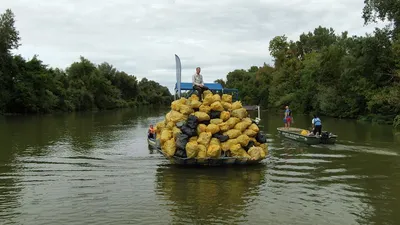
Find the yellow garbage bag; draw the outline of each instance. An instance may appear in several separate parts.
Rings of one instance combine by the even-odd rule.
[[[241,122],[245,123],[247,126],[248,127],[254,122],[250,119],[252,118],[247,117],[245,118],[243,118]]]
[[[171,109],[177,111],[181,110],[180,109],[180,107],[181,103],[179,99],[174,101],[171,103]]]
[[[231,117],[225,122],[229,125],[230,129],[233,129],[236,124],[240,122],[240,119],[235,117]]]
[[[257,125],[253,123],[253,124],[250,125],[248,129],[250,129],[257,133],[260,131],[258,126]]]
[[[230,129],[229,125],[225,122],[224,122],[220,124],[219,123],[219,127],[220,131],[225,132],[229,130]]]
[[[249,125],[248,125],[244,122],[241,122],[237,123],[234,127],[234,129],[241,130],[239,131],[244,132],[247,128]]]
[[[179,112],[174,110],[171,110],[170,112],[166,114],[166,118],[168,122],[172,121],[172,122],[176,123],[180,121],[186,120],[187,118],[188,117]]]
[[[247,129],[242,133],[250,137],[255,137],[257,134],[257,132],[254,132],[256,131],[249,129]]]
[[[237,101],[233,103],[232,106],[232,110],[234,110],[238,109],[243,108],[241,101]]]
[[[251,159],[250,155],[248,155],[246,151],[239,145],[241,144],[235,144],[237,145],[233,145],[230,150],[232,154],[232,156],[237,157],[242,157],[246,158]]]
[[[209,132],[213,134],[218,133],[220,130],[218,125],[214,124],[209,124],[206,129],[206,132]]]
[[[218,94],[214,94],[213,96],[213,100],[214,102],[221,101],[221,96]]]
[[[166,123],[165,122],[167,121],[164,120],[162,121],[161,121],[157,123],[155,128],[157,132],[158,131],[161,132],[164,127],[165,129]]]
[[[239,108],[241,109],[236,109],[231,112],[231,116],[236,117],[240,119],[242,119],[246,117],[247,117],[248,114],[246,109],[244,108]]]
[[[172,129],[173,134],[173,138],[176,140],[179,135],[180,133],[181,135],[181,130],[178,128],[174,126]]]
[[[198,143],[193,141],[189,141],[186,145],[185,149],[186,149],[187,158],[195,158],[197,155],[199,150]]]
[[[230,117],[230,113],[227,111],[222,111],[220,115],[220,119],[224,120],[222,121],[227,121]]]
[[[195,94],[192,94],[189,98],[190,101],[196,100],[199,101],[199,97]]]
[[[156,139],[159,140],[160,140],[161,136],[161,132],[160,131],[156,131]]]
[[[193,110],[190,106],[186,105],[180,105],[180,113],[185,114],[183,115],[188,115],[192,113],[193,111]]]
[[[222,105],[220,101],[215,101],[217,102],[213,102],[211,105],[211,109],[215,111],[224,111],[224,107]]]
[[[224,94],[222,96],[222,100],[223,102],[232,103],[232,95]]]
[[[211,119],[210,122],[212,124],[218,125],[224,122],[223,121],[222,119]]]
[[[198,143],[203,145],[207,147],[211,139],[212,135],[212,133],[210,132],[203,132],[201,133],[200,133],[198,138],[197,141]]]
[[[191,100],[189,104],[191,108],[192,107],[194,109],[199,109],[202,104],[199,100],[194,99],[192,100]]]
[[[197,129],[197,134],[199,134],[203,132],[206,132],[207,125],[203,124],[198,124]]]
[[[231,146],[230,149],[231,153],[234,154],[238,152],[241,148],[241,145],[239,144],[235,144]]]
[[[204,97],[211,95],[212,97],[213,93],[209,90],[207,90],[203,92]]]
[[[197,142],[198,136],[194,136],[190,138],[189,141],[193,142]]]
[[[261,146],[257,147],[260,148],[261,148],[260,154],[261,158],[261,159],[265,159],[266,158],[266,154],[264,150],[263,150]]]
[[[200,159],[204,159],[207,158],[207,148],[203,145],[199,144],[198,147],[198,153],[196,158]]]
[[[210,120],[210,117],[207,113],[198,111],[199,112],[195,112],[195,115],[198,119],[198,121],[206,121]]]
[[[211,138],[210,142],[210,146],[212,144],[216,145],[220,145],[220,143],[219,139],[215,138]]]
[[[210,106],[214,101],[212,93],[211,95],[208,95],[204,97],[203,101],[203,105]]]
[[[216,144],[210,144],[207,150],[207,156],[211,158],[219,158],[221,155],[221,146]]]
[[[161,139],[160,141],[162,146],[166,141],[167,141],[171,139],[172,139],[173,135],[172,131],[168,129],[163,129],[161,133]]]
[[[207,114],[211,111],[211,107],[203,104],[199,107],[199,111],[202,112],[207,113]]]
[[[225,110],[230,111],[232,110],[232,104],[227,102],[221,102],[222,105]]]
[[[263,154],[265,159],[265,154],[262,149],[261,147],[253,147],[255,146],[251,147],[248,151],[249,156],[250,155],[253,160],[257,160],[262,159],[262,156]]]
[[[237,144],[238,144],[238,140],[236,139],[229,139],[228,141],[221,143],[221,147],[223,151],[227,151],[231,149],[232,147],[233,146]]]
[[[308,131],[304,130],[302,130],[301,133],[301,135],[305,136],[308,135]]]
[[[269,151],[268,152],[268,147],[267,143],[262,143],[264,144],[260,144],[259,147],[261,147],[263,150],[266,156],[267,156]]]
[[[243,147],[247,146],[250,140],[250,139],[247,135],[243,134],[239,136],[235,139],[237,139],[239,144]]]
[[[230,139],[233,139],[239,137],[241,134],[240,130],[233,129],[229,130],[223,134],[229,136]]]
[[[166,127],[167,129],[171,129],[172,131],[173,127],[175,127],[175,123],[171,121],[167,123]]]
[[[169,139],[171,140],[166,141],[163,146],[163,151],[167,156],[171,157],[175,154],[176,148],[175,140],[173,139]]]

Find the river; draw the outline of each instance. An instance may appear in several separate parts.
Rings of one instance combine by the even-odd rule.
[[[78,113],[57,115],[0,117],[0,224],[146,224],[317,224],[347,225],[356,224],[399,224],[400,217],[400,134],[395,132],[391,126],[370,124],[322,117],[324,128],[339,135],[338,143],[331,146],[307,146],[277,137],[276,127],[282,126],[282,117],[263,112],[261,124],[268,137],[270,157],[259,166],[224,168],[183,168],[171,166],[160,154],[149,149],[145,136],[149,124],[159,122],[166,111],[145,109],[123,110],[92,113]],[[296,116],[294,127],[309,127],[312,118],[305,116]]]

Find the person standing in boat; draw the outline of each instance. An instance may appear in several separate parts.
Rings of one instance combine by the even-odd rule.
[[[151,124],[149,129],[148,132],[148,138],[150,138],[154,139],[155,137],[155,130],[152,124]]]
[[[203,76],[200,74],[201,68],[199,67],[196,68],[196,73],[192,76],[192,80],[193,88],[197,91],[200,102],[202,99],[202,95],[205,90],[209,90],[209,88],[205,86],[203,80]]]
[[[290,128],[290,126],[293,120],[292,117],[292,112],[289,108],[289,106],[286,106],[286,109],[284,115],[284,120],[285,126],[286,128]]]
[[[322,122],[320,118],[318,116],[314,115],[312,121],[313,131],[313,133],[315,136],[317,132],[320,136],[322,132]]]

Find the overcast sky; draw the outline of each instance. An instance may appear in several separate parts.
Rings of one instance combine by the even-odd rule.
[[[219,78],[225,79],[228,72],[237,69],[246,69],[254,65],[260,66],[264,63],[273,64],[268,49],[269,42],[273,37],[285,34],[291,39],[297,40],[301,33],[311,31],[318,26],[332,27],[338,34],[346,30],[352,35],[361,35],[372,32],[375,26],[383,27],[382,23],[364,26],[361,16],[364,0],[214,0],[99,0],[0,0],[1,14],[9,7],[16,15],[16,25],[20,33],[22,45],[16,52],[29,59],[36,53],[49,66],[65,68],[75,61],[82,55],[95,63],[108,62],[118,69],[134,75],[139,79],[146,77],[167,86],[172,93],[175,82],[175,63],[174,54],[180,56],[182,64],[182,81],[190,82],[196,66],[202,67],[202,72],[205,82],[212,82]]]

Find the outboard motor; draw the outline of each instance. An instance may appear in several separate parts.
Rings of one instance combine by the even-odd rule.
[[[329,132],[322,132],[321,136],[320,137],[321,143],[326,144],[328,142],[329,136]]]

